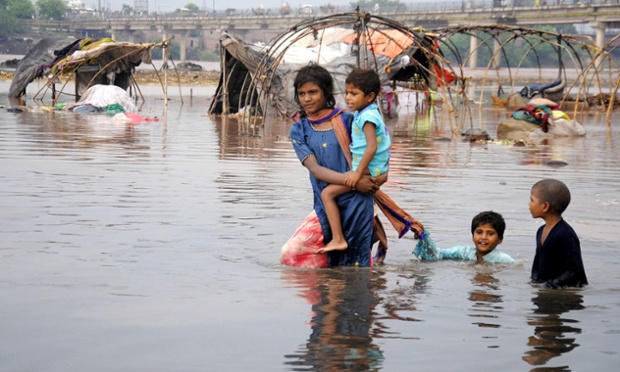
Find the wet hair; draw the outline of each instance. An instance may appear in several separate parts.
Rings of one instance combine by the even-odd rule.
[[[560,215],[564,212],[570,203],[571,199],[571,195],[567,186],[561,181],[554,179],[543,179],[534,184],[531,191],[543,202],[548,202],[551,210]]]
[[[374,93],[377,98],[381,89],[381,84],[380,79],[376,71],[371,69],[354,68],[347,77],[344,84],[350,84],[361,90],[365,95],[372,93]]]
[[[298,97],[298,89],[305,84],[311,82],[317,84],[320,89],[321,89],[326,100],[326,108],[332,108],[335,106],[336,102],[334,95],[334,90],[333,77],[325,68],[313,63],[309,63],[308,65],[303,67],[297,71],[297,74],[294,80],[294,101],[301,107]]]
[[[503,239],[504,232],[506,227],[505,222],[503,218],[499,213],[491,211],[484,211],[476,215],[472,220],[471,229],[471,233],[474,234],[475,230],[480,226],[484,224],[490,224],[497,233],[499,238]]]

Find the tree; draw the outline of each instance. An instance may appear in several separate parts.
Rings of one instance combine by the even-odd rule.
[[[121,13],[124,15],[130,15],[133,13],[134,9],[130,6],[126,4],[122,4]]]
[[[177,40],[172,40],[169,47],[169,51],[172,55],[172,59],[176,61],[181,58],[180,57],[180,44]],[[160,48],[153,48],[152,50],[152,54],[151,55],[154,60],[163,59],[162,53],[162,49]],[[170,57],[168,57],[169,61]]]
[[[199,7],[196,4],[192,3],[187,3],[189,4],[185,5],[185,8],[192,13],[198,12],[199,11]]]
[[[60,20],[64,17],[67,11],[67,7],[65,3],[61,0],[37,0],[35,6],[38,11],[39,17],[46,19]]]
[[[21,32],[23,28],[17,21],[14,16],[13,16],[7,12],[0,12],[0,38],[12,36]]]
[[[541,67],[556,68],[563,61],[569,61],[568,50],[554,44],[560,41],[553,38],[542,38],[537,34],[526,35],[513,39],[508,39],[512,36],[509,32],[498,36],[498,41],[503,47],[503,51],[498,56],[500,67],[509,66],[513,68],[519,66],[523,68],[537,68]],[[455,34],[442,43],[441,49],[444,56],[454,65],[467,64],[467,61],[459,60],[458,57],[465,59],[470,53],[470,35],[464,34]],[[491,58],[494,54],[494,39],[488,34],[481,34],[478,46],[478,67],[490,65]],[[558,33],[558,26],[543,25],[535,29],[553,33]],[[571,26],[559,26],[563,29],[570,31]],[[577,49],[576,53],[586,54]]]
[[[8,0],[7,10],[8,10],[10,14],[19,19],[30,19],[35,13],[35,8],[30,0]]]

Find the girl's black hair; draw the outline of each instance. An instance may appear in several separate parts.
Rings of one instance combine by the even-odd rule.
[[[325,68],[314,63],[310,63],[297,71],[297,74],[294,80],[294,101],[301,107],[298,97],[298,89],[303,85],[309,82],[317,84],[321,90],[322,90],[326,100],[326,107],[331,108],[335,107],[336,101],[334,95],[333,78],[329,72]],[[306,116],[302,109],[300,112],[303,118]]]

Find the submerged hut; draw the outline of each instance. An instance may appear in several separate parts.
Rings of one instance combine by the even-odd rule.
[[[347,75],[354,67],[373,68],[378,72],[382,82],[383,110],[388,116],[392,114],[395,89],[399,82],[410,83],[409,88],[427,91],[454,81],[454,72],[444,61],[434,36],[419,29],[415,30],[388,19],[362,12],[353,12],[305,20],[290,28],[265,45],[250,45],[226,33],[221,36],[221,77],[209,112],[216,115],[242,113],[256,117],[273,114],[278,116],[291,117],[299,110],[294,101],[293,80],[297,70],[311,62],[324,66],[331,72],[334,78],[336,95],[340,105],[344,103],[344,82]]]
[[[480,110],[490,96],[494,108],[506,108],[507,119],[498,124],[498,138],[513,139],[517,136],[522,139],[546,123],[549,116],[550,132],[543,127],[543,132],[556,135],[580,136],[585,133],[576,117],[588,110],[592,103],[606,110],[609,118],[613,105],[589,99],[611,90],[615,96],[619,85],[617,77],[620,71],[612,53],[618,47],[618,42],[613,40],[601,49],[591,37],[499,24],[474,26],[459,26],[437,29],[443,55],[462,71],[469,66],[469,74],[476,70],[476,80],[465,77],[463,91],[465,104],[470,101],[478,103]],[[469,45],[463,45],[464,35]],[[482,62],[477,60],[484,55]],[[540,119],[533,116],[540,116],[546,119]]]
[[[138,43],[118,42],[108,38],[98,39],[86,38],[73,40],[64,38],[46,38],[37,43],[20,62],[17,68],[9,90],[9,97],[21,99],[26,93],[27,86],[35,79],[44,78],[47,82],[44,87],[34,95],[35,99],[49,89],[52,89],[52,97],[55,104],[60,94],[70,94],[64,91],[66,84],[73,79],[75,80],[75,100],[77,101],[87,89],[97,84],[106,85],[114,85],[126,90],[135,84],[132,75],[136,67],[143,63],[151,64],[151,53],[153,48],[158,47],[165,48],[167,41],[156,43]],[[60,90],[56,90],[56,84],[61,84]]]

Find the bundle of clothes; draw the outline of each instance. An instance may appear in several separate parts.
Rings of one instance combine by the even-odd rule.
[[[513,119],[526,121],[539,126],[531,135],[580,136],[585,135],[585,130],[581,124],[574,120],[571,120],[568,115],[561,110],[558,104],[548,99],[542,98],[534,98],[529,101],[527,105],[516,110],[512,115]]]

